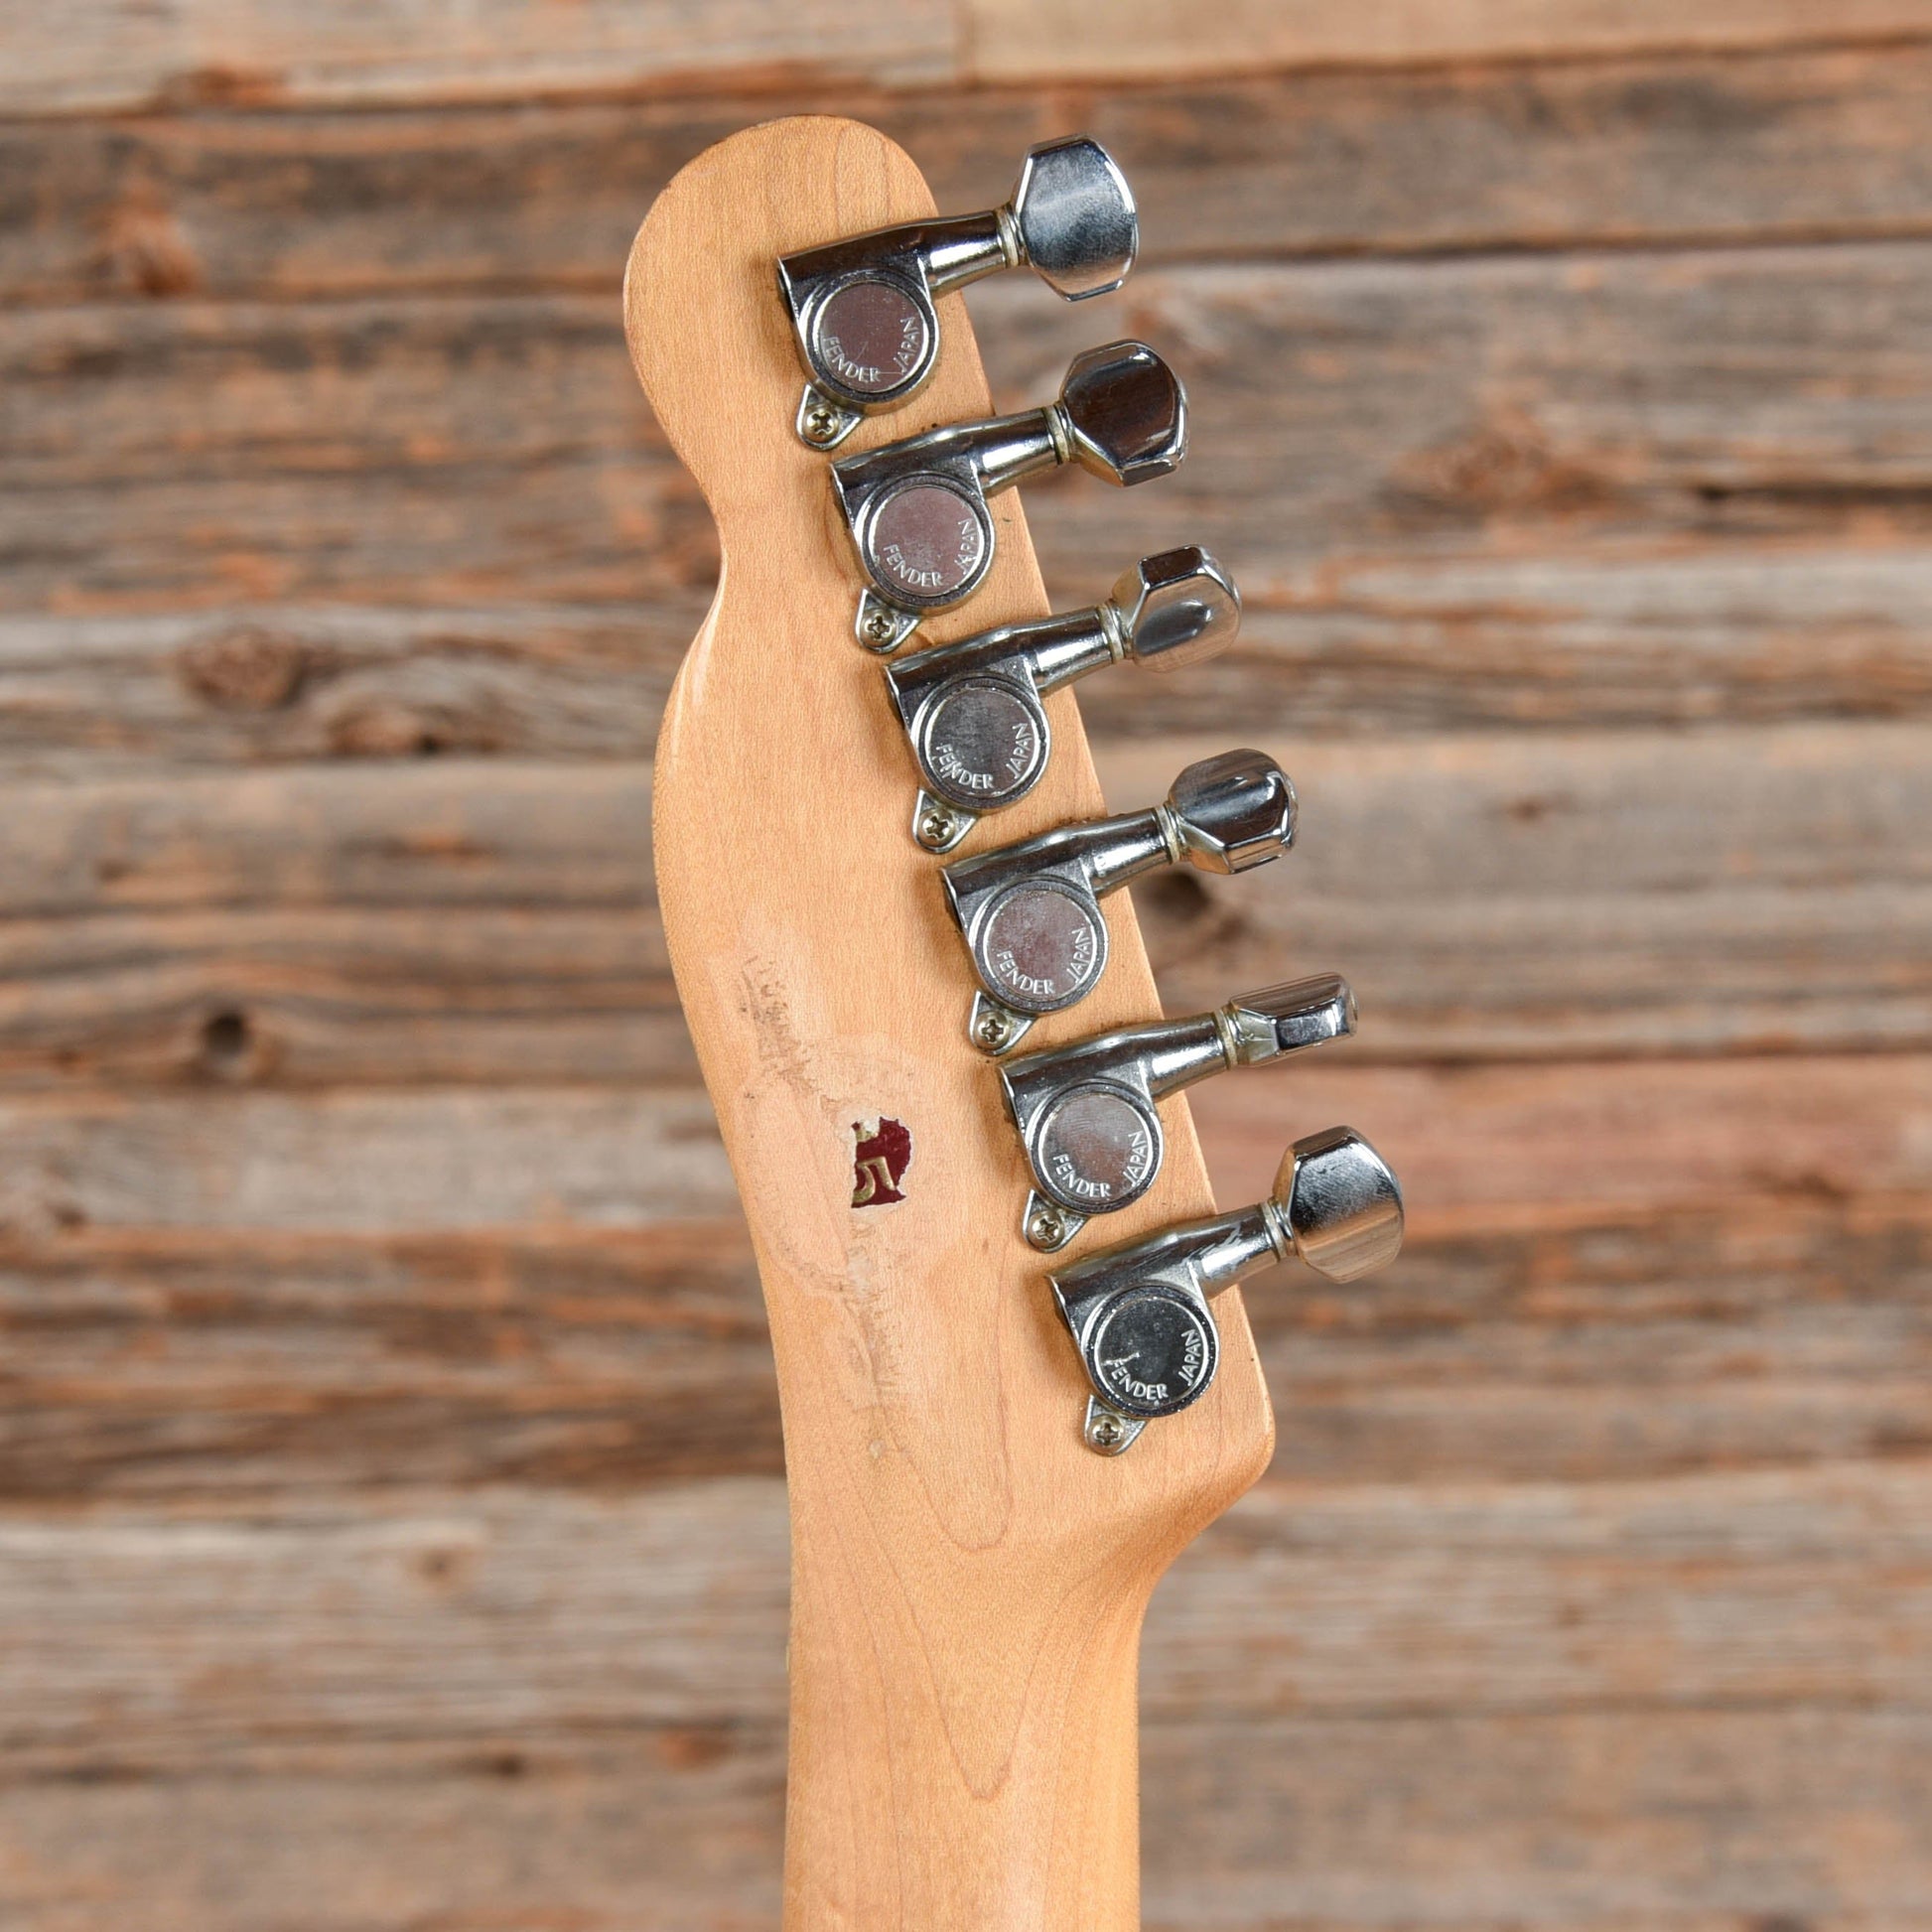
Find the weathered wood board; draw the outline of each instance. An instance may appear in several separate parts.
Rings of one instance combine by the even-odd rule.
[[[1842,237],[1923,233],[1932,215],[1932,161],[1920,137],[1932,99],[1932,52],[1896,40],[1881,47],[1732,55],[1285,73],[1254,67],[1212,81],[1083,87],[1078,120],[1129,161],[1144,221],[1143,265],[1214,259]],[[637,210],[692,154],[773,109],[768,89],[377,114],[267,111],[0,124],[0,280],[12,304],[141,294],[231,299],[538,286],[601,291],[635,230]],[[1068,126],[1072,102],[1061,92],[1018,85],[904,94],[852,82],[784,92],[784,108],[855,113],[918,150],[942,207],[982,206],[1007,189],[1016,152]]]
[[[1365,743],[1242,731],[1279,757],[1301,787],[1302,841],[1287,863],[1251,879],[1157,879],[1139,899],[1170,1002],[1204,1008],[1234,989],[1344,958],[1371,1022],[1345,1050],[1350,1062],[1757,1048],[1841,1051],[1932,1045],[1932,766],[1918,726],[1825,725],[1695,734],[1464,734]],[[16,1089],[233,1084],[285,1088],[447,1081],[623,1084],[694,1079],[650,886],[647,768],[632,760],[492,758],[250,764],[17,781],[0,832],[0,883],[14,915],[0,930],[0,1066]],[[1159,798],[1185,761],[1226,742],[1223,736],[1114,742],[1101,759],[1110,794],[1123,808]]]
[[[373,11],[350,0],[178,0],[163,9],[119,0],[73,0],[56,25],[28,0],[7,0],[0,21],[12,57],[0,107],[11,114],[194,105],[493,98],[675,88],[718,76],[955,86],[1014,74],[1049,84],[1098,75],[1239,70],[1247,67],[1415,62],[1654,48],[1749,48],[1819,40],[1824,24],[1805,0],[1704,0],[1694,13],[1663,0],[1609,0],[1582,6],[1550,0],[1390,0],[1281,8],[1260,0],[1236,0],[1207,18],[1164,0],[1097,9],[1092,0],[908,0],[875,15],[821,0],[681,0],[640,8],[615,0],[584,0],[562,21],[514,0],[474,0],[457,14],[412,0]],[[1932,28],[1926,0],[1841,0],[1829,24],[1841,37],[1882,41]]]
[[[1085,125],[1125,160],[1146,213],[1147,257],[1120,299],[1067,312],[1016,280],[972,296],[997,393],[1029,401],[1082,343],[1135,330],[1172,352],[1193,388],[1194,456],[1173,483],[1122,497],[1075,483],[1027,492],[1050,590],[1084,601],[1137,549],[1205,540],[1249,594],[1238,648],[1184,680],[1091,679],[1080,699],[1112,802],[1141,803],[1201,749],[1251,741],[1283,757],[1303,794],[1299,850],[1254,879],[1157,881],[1136,898],[1170,1005],[1331,966],[1357,985],[1363,1033],[1327,1058],[1206,1087],[1196,1115],[1223,1198],[1259,1191],[1287,1138],[1340,1117],[1381,1143],[1408,1181],[1414,1239],[1396,1272],[1345,1292],[1279,1270],[1248,1298],[1280,1419],[1273,1474],[1156,1595],[1143,1684],[1147,1924],[1159,1932],[1919,1932],[1932,1918],[1927,1529],[1932,1384],[1932,17],[1921,1],[1406,5],[1193,8],[936,0],[873,17],[822,7],[84,6],[0,11],[0,1923],[29,1932],[744,1932],[775,1922],[782,1802],[784,1516],[769,1349],[744,1233],[671,992],[649,876],[649,751],[671,673],[709,599],[715,542],[624,366],[615,276],[650,196],[699,147],[755,119],[818,107],[872,119],[911,150],[947,207],[997,198],[1027,142]]]
[[[1022,289],[988,288],[980,302],[999,392],[1017,402],[1053,388],[1065,358],[1093,329],[1134,328],[1169,341],[1195,368],[1197,457],[1165,488],[1120,495],[1063,482],[1035,490],[1034,521],[1051,585],[1066,602],[1093,598],[1132,553],[1194,537],[1236,560],[1257,616],[1255,638],[1186,701],[1189,724],[1252,706],[1292,719],[1305,683],[1323,726],[1699,723],[1732,717],[1927,716],[1932,668],[1922,621],[1932,417],[1932,271],[1916,240],[1834,245],[1828,279],[1800,246],[1151,269],[1099,313],[1048,314]],[[662,688],[678,635],[716,565],[708,518],[635,398],[607,301],[573,293],[273,302],[111,303],[0,313],[0,425],[13,454],[0,486],[0,618],[35,620],[15,650],[52,649],[49,616],[75,620],[82,650],[111,617],[199,612],[200,678],[222,692],[221,648],[267,600],[349,605],[388,653],[444,635],[428,614],[497,599],[643,613],[645,689]],[[434,720],[386,739],[380,701],[338,694],[320,745],[346,752],[441,745]],[[1118,728],[1135,701],[1099,688],[1096,730]],[[275,711],[273,662],[237,698]],[[415,671],[421,698],[434,700],[435,662]]]

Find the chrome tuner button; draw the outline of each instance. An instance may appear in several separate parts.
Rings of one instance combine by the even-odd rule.
[[[1165,803],[1140,812],[1073,824],[949,865],[942,876],[948,901],[985,996],[1022,1015],[1038,1016],[1067,1009],[1091,992],[1107,962],[1108,932],[1099,899],[1149,870],[1183,860],[1204,871],[1226,874],[1251,870],[1288,850],[1295,832],[1295,793],[1290,779],[1272,758],[1256,751],[1234,751],[1192,763],[1177,776]],[[1017,1035],[992,1048],[978,1029],[975,1009],[974,1042],[997,1052],[1017,1043]]]
[[[1044,1241],[1033,1223],[1040,1203],[1082,1219],[1125,1207],[1144,1194],[1160,1171],[1165,1144],[1156,1103],[1173,1092],[1236,1065],[1262,1063],[1354,1032],[1353,996],[1337,976],[1319,976],[1251,993],[1207,1014],[1122,1030],[1022,1057],[1001,1067],[1003,1089],[1033,1173],[1035,1194],[1023,1219],[1023,1233],[1034,1247],[1049,1252],[1067,1239]]]
[[[1162,826],[1188,862],[1201,871],[1218,874],[1246,873],[1277,858],[1294,843],[1297,800],[1292,782],[1273,758],[1254,750],[1236,750],[1193,762],[1178,774],[1159,815]]]
[[[891,695],[910,744],[926,793],[975,817],[1006,808],[1030,793],[1047,766],[1052,741],[1042,699],[1053,691],[1122,658],[1163,668],[1211,656],[1231,643],[1239,627],[1240,600],[1231,582],[1207,553],[1190,545],[1145,559],[1121,577],[1108,601],[1086,609],[979,632],[957,642],[915,652],[887,667]],[[919,835],[914,836],[930,850],[942,850]]]
[[[1404,1205],[1398,1180],[1373,1148],[1350,1128],[1338,1128],[1299,1141],[1283,1159],[1269,1207],[1287,1222],[1289,1246],[1306,1264],[1328,1279],[1346,1283],[1392,1263],[1400,1251],[1404,1230]]]
[[[1120,486],[1132,486],[1174,473],[1186,454],[1185,391],[1165,361],[1148,346],[1128,340],[1085,350],[1070,363],[1058,401],[1059,425],[1071,445],[1071,459],[1095,475]]]
[[[1196,546],[1183,546],[1148,557],[1118,580],[1110,598],[1127,642],[1127,653],[1144,666],[1162,672],[1191,667],[1217,655],[1233,642],[1240,626],[1241,607],[1237,590],[1212,557]]]
[[[944,427],[836,462],[831,468],[835,490],[875,601],[910,620],[957,603],[976,591],[991,565],[996,537],[987,499],[1028,476],[1072,461],[1122,486],[1138,483],[1176,469],[1185,452],[1185,395],[1170,368],[1151,348],[1124,341],[1074,357],[1057,402],[1016,415]]]
[[[809,379],[797,416],[797,434],[811,448],[836,448],[865,415],[902,405],[924,385],[936,365],[940,343],[936,298],[1009,266],[1030,265],[1062,297],[1072,302],[1117,289],[1131,269],[1139,243],[1134,199],[1121,172],[1103,148],[1088,137],[1071,137],[1040,144],[1027,153],[1011,200],[1001,207],[963,216],[922,220],[882,229],[780,258],[777,275]]]
[[[1092,1388],[1083,1425],[1083,1440],[1100,1454],[1120,1454],[1150,1420],[1178,1413],[1205,1393],[1218,1363],[1218,1334],[1207,1298],[1221,1287],[1294,1255],[1332,1280],[1349,1281],[1393,1261],[1401,1246],[1404,1204],[1396,1177],[1372,1147],[1351,1129],[1337,1127],[1295,1143],[1283,1159],[1271,1198],[1242,1210],[1177,1224],[1058,1270],[1048,1279]]]

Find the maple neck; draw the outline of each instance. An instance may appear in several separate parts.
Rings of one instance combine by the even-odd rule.
[[[1124,1595],[1110,1577],[1074,1578],[1059,1594],[1018,1592],[996,1524],[959,1522],[942,1561],[947,1581],[914,1579],[900,1591],[882,1550],[854,1551],[850,1524],[859,1496],[815,1500],[794,1484],[790,1669],[791,1742],[786,1823],[785,1921],[788,1932],[823,1932],[829,1927],[930,1932],[1135,1932],[1139,1919],[1137,1669],[1144,1594]]]
[[[1272,1448],[1272,1422],[1237,1291],[1217,1302],[1226,1370],[1185,1418],[1118,1459],[1095,1454],[1080,1434],[1088,1388],[1019,1220],[1027,1173],[995,1072],[966,1035],[968,984],[932,858],[908,837],[914,778],[879,661],[853,638],[857,575],[824,459],[794,436],[801,372],[773,276],[779,255],[933,211],[923,180],[892,142],[854,122],[801,117],[748,130],[700,156],[665,190],[639,233],[626,271],[626,336],[650,402],[718,521],[725,564],[717,601],[678,677],[658,749],[652,829],[667,946],[759,1259],[780,1388],[793,1539],[790,1769],[785,1895],[788,1932],[1126,1932],[1139,1923],[1135,1686],[1138,1633],[1151,1588],[1176,1552],[1256,1478]],[[994,499],[998,552],[974,602],[921,627],[932,643],[1047,610],[1017,491]],[[945,354],[916,407],[858,428],[856,448],[992,412],[961,297],[941,301]],[[1047,699],[1056,755],[1035,793],[1006,816],[1008,838],[1105,811],[1070,689]],[[1127,894],[1106,900],[1111,966],[1076,1023],[1087,1030],[1147,1021],[1161,1010]],[[1184,1101],[1167,1112],[1168,1160],[1146,1198],[1115,1217],[1124,1236],[1212,1209]]]

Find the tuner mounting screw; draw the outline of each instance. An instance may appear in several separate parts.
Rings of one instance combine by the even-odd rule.
[[[1050,1252],[1062,1245],[1068,1236],[1065,1218],[1055,1208],[1039,1204],[1028,1218],[1026,1232],[1029,1242],[1038,1250]]]
[[[935,804],[921,814],[917,829],[918,841],[930,850],[943,851],[957,835],[958,822],[955,814],[944,806]]]
[[[835,440],[840,420],[831,408],[821,403],[806,409],[801,426],[806,439],[816,444],[825,444]]]
[[[980,1016],[975,1028],[975,1041],[990,1051],[997,1051],[1008,1042],[1012,1030],[1010,1021],[1004,1013],[989,1006]]]
[[[896,627],[892,616],[884,609],[873,610],[866,620],[864,628],[866,636],[875,642],[884,643],[891,640]]]
[[[1083,1440],[1089,1449],[1102,1455],[1116,1456],[1124,1452],[1138,1438],[1146,1426],[1145,1419],[1131,1417],[1118,1411],[1097,1396],[1089,1396],[1082,1428]]]

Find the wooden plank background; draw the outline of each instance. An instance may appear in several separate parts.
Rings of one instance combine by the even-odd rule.
[[[1152,795],[1198,746],[1263,742],[1301,784],[1303,847],[1255,881],[1163,880],[1140,898],[1173,1003],[1297,969],[1344,968],[1363,999],[1359,1041],[1289,1079],[1210,1086],[1198,1111],[1223,1195],[1256,1190],[1288,1133],[1349,1118],[1398,1162],[1415,1207],[1403,1264],[1346,1292],[1282,1274],[1253,1298],[1283,1424],[1275,1472],[1163,1586],[1146,1656],[1148,1924],[1173,1932],[1919,1932],[1932,1921],[1932,18],[1928,0],[1323,0],[654,4],[0,0],[0,1893],[8,1932],[732,1932],[774,1924],[782,1779],[784,1526],[775,1406],[756,1281],[667,976],[648,873],[648,757],[657,712],[715,568],[708,520],[634,392],[615,293],[630,230],[682,160],[752,118],[824,107],[877,119],[915,153],[947,207],[995,200],[1029,140],[1090,127],[1126,162],[1146,209],[1146,261],[1121,298],[1073,312],[1002,283],[973,296],[998,393],[1028,400],[1077,344],[1133,329],[1171,349],[1192,387],[1196,455],[1160,489],[1029,491],[1049,585],[1084,602],[1140,547],[1204,540],[1247,587],[1251,623],[1229,659],[1157,692],[1099,679],[1085,702],[1113,797]]]

